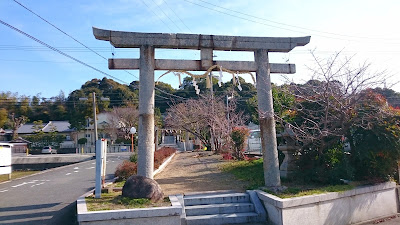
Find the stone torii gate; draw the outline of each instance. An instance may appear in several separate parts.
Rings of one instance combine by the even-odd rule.
[[[186,34],[148,33],[126,32],[106,30],[93,27],[93,33],[96,39],[108,41],[116,48],[140,48],[140,59],[108,59],[109,69],[139,69],[139,105],[138,158],[138,175],[153,178],[154,138],[154,70],[170,70],[207,71],[212,65],[218,65],[231,71],[250,72],[256,72],[257,90],[260,127],[262,139],[262,146],[264,162],[264,171],[265,187],[280,187],[280,176],[274,116],[270,73],[293,74],[295,70],[295,64],[279,64],[269,63],[268,52],[288,52],[297,46],[303,46],[309,43],[311,36],[294,38],[268,37],[253,37],[231,36]],[[182,49],[191,49],[200,50],[200,60],[179,60],[155,59],[155,48]],[[238,51],[254,51],[255,62],[245,61],[213,61],[213,50]]]

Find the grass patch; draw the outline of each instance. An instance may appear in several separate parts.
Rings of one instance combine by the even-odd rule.
[[[310,186],[305,188],[297,187],[288,187],[288,189],[282,192],[277,194],[273,193],[268,190],[262,189],[266,192],[277,196],[281,198],[289,198],[305,196],[312,195],[321,194],[331,192],[341,192],[353,189],[355,187],[351,185],[339,185],[321,186],[317,186],[307,185]]]
[[[27,176],[33,174],[40,172],[41,171],[13,171],[12,174],[12,179],[14,179]],[[3,174],[5,175],[0,175],[0,182],[3,182],[8,180],[8,174]]]
[[[119,181],[121,182],[117,182],[113,183],[113,186],[116,187],[123,187],[126,181]]]
[[[232,173],[237,179],[242,180],[248,182],[247,189],[256,189],[264,186],[263,159],[256,159],[258,160],[244,161],[234,161],[228,162],[222,166],[222,170],[226,172]],[[351,185],[332,185],[328,186],[324,185],[310,183],[306,184],[299,183],[295,181],[291,181],[286,179],[282,179],[282,185],[288,187],[288,189],[278,194],[273,193],[267,190],[262,190],[277,196],[281,198],[288,198],[304,196],[309,195],[320,194],[330,192],[341,192],[353,189],[355,187]]]
[[[114,192],[112,193],[103,193],[100,199],[97,199],[92,195],[85,198],[87,206],[88,211],[92,211],[113,210],[121,209],[144,208],[159,207],[166,206],[170,206],[171,204],[169,198],[166,196],[162,202],[153,203],[148,199],[135,199],[124,197],[122,197],[121,192]]]
[[[246,186],[246,189],[256,189],[259,187],[264,186],[263,162],[262,159],[256,159],[258,160],[244,161],[246,160],[240,161],[232,161],[227,163],[223,165],[221,169],[226,172],[232,173],[235,177],[241,180],[248,182],[248,186]]]

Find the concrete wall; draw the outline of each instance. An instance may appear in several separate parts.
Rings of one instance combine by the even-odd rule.
[[[370,220],[381,217],[392,215],[397,213],[398,205],[397,201],[396,186],[395,182],[390,182],[377,185],[358,188],[345,192],[331,193],[286,199],[282,199],[266,193],[262,191],[257,191],[258,196],[263,202],[267,212],[269,223],[276,225],[321,225],[352,224]]]
[[[93,211],[87,211],[87,208],[84,195],[77,200],[77,207],[78,221],[80,225],[106,225],[113,224],[111,225],[128,224],[170,225],[180,225],[181,223],[182,206],[175,195],[169,196],[171,203],[171,207],[163,207],[147,208],[135,209],[115,210]]]
[[[24,156],[12,157],[12,166],[13,170],[28,169],[36,170],[40,170],[52,168],[67,165],[85,161],[90,160],[94,157],[91,155],[82,155],[75,154],[71,155],[36,155]]]
[[[160,217],[142,218],[122,219],[112,219],[101,221],[89,221],[81,222],[78,224],[83,225],[116,225],[137,224],[141,224],[146,225],[144,224],[153,225],[176,225],[180,224],[180,216],[170,216],[168,217]]]

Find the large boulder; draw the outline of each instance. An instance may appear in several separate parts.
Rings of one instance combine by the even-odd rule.
[[[163,199],[164,195],[158,183],[154,180],[146,177],[136,175],[132,175],[134,176],[129,177],[123,187],[122,192],[122,196],[124,197],[137,198],[145,198],[149,199],[153,202],[157,202]]]

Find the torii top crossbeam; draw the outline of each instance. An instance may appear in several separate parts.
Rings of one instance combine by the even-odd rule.
[[[93,33],[96,39],[108,41],[115,47],[120,48],[139,48],[143,46],[150,46],[154,48],[185,49],[199,49],[201,52],[201,60],[180,60],[154,59],[154,70],[175,70],[198,71],[204,71],[213,65],[217,65],[232,71],[241,71],[256,72],[257,66],[254,61],[214,61],[212,50],[248,51],[265,50],[269,52],[288,52],[297,46],[305,46],[310,40],[310,36],[291,38],[269,37],[249,37],[231,36],[209,35],[183,34],[144,33],[115,31],[93,28]],[[140,59],[114,59],[109,59],[109,69],[140,69]],[[296,70],[294,64],[269,63],[270,73],[293,74]]]
[[[256,37],[234,36],[209,35],[193,34],[180,34],[158,33],[147,33],[129,32],[115,31],[93,28],[93,33],[96,39],[108,41],[115,47],[120,48],[137,48],[144,45],[154,46],[156,48],[196,49],[209,48],[216,50],[249,51],[253,51],[261,49],[269,50],[267,52],[288,52],[297,46],[303,46],[309,43],[310,39],[310,36],[292,38],[288,37]]]

